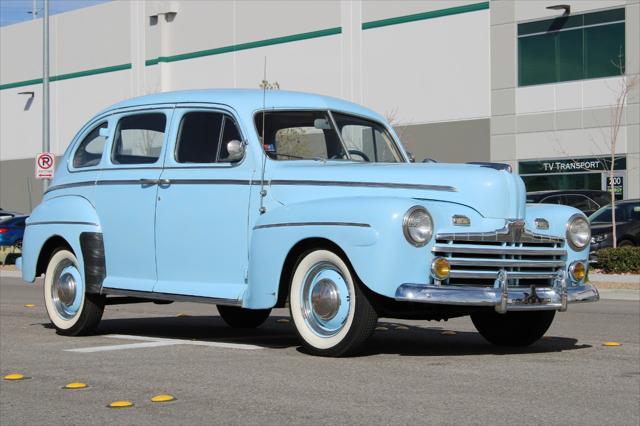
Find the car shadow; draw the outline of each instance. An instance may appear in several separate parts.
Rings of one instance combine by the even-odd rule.
[[[448,356],[532,354],[559,352],[590,348],[591,345],[579,344],[577,339],[558,336],[546,336],[530,346],[524,347],[501,347],[490,344],[476,332],[464,331],[451,332],[437,323],[426,322],[420,326],[402,324],[386,320],[380,320],[373,334],[357,357],[363,357],[384,354],[395,354],[403,356],[427,356],[431,357]],[[266,348],[279,349],[294,347],[301,353],[306,353],[305,349],[301,347],[290,319],[283,316],[272,316],[260,327],[253,329],[235,329],[230,327],[218,316],[183,316],[171,317],[155,317],[103,319],[92,336],[115,334],[150,337],[259,345]],[[47,328],[53,328],[49,323],[41,325]]]

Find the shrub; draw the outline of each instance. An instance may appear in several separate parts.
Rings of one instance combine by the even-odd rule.
[[[617,248],[605,248],[597,251],[597,267],[608,273],[640,273],[640,247],[619,247]]]

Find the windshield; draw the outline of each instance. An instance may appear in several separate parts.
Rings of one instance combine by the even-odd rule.
[[[364,162],[402,162],[403,160],[391,136],[381,124],[361,118],[342,114],[334,113],[335,125],[328,111],[273,111],[264,113],[265,120],[264,127],[265,136],[263,139],[263,113],[255,114],[255,125],[262,142],[265,153],[271,158],[277,160],[302,160],[306,159],[323,160],[348,160]]]

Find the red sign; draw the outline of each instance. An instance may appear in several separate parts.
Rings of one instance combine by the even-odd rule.
[[[36,156],[35,167],[35,177],[38,179],[53,179],[54,174],[55,160],[55,155],[51,153],[45,153],[40,153]]]

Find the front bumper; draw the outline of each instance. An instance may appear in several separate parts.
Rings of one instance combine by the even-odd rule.
[[[566,311],[568,303],[587,302],[594,302],[599,300],[599,294],[596,288],[590,285],[567,286],[565,273],[559,273],[552,287],[534,288],[509,287],[507,274],[502,270],[498,275],[494,287],[457,286],[414,284],[403,284],[396,290],[395,299],[399,301],[464,306],[492,306],[499,313],[510,311],[539,310],[553,310]]]

